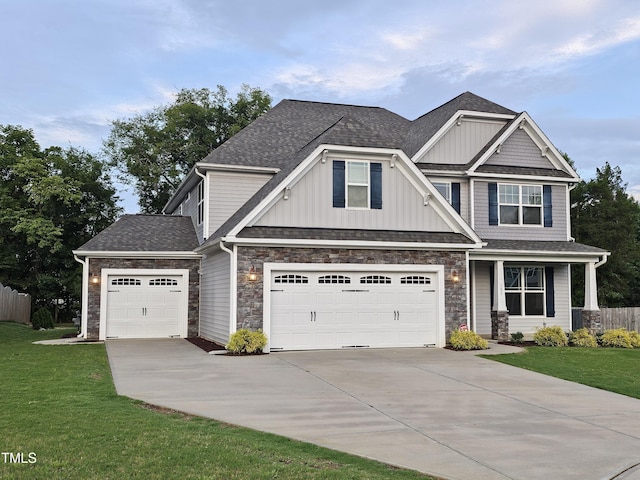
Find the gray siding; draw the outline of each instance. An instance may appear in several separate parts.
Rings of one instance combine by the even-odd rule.
[[[439,177],[429,176],[428,179],[432,182],[439,182],[460,183],[460,213],[461,217],[466,221],[464,222],[470,223],[470,201],[469,192],[470,192],[468,180],[457,177]]]
[[[556,169],[546,156],[542,156],[540,148],[538,147],[524,130],[516,129],[512,135],[503,143],[499,154],[494,152],[485,163],[486,165],[507,166],[516,166],[534,168]]]
[[[228,343],[230,328],[230,255],[222,250],[214,254],[204,256],[201,264],[200,291],[200,336],[224,344]]]
[[[203,222],[199,226],[197,223],[197,214],[198,192],[198,184],[191,191],[184,199],[181,205],[182,209],[182,215],[190,216],[196,229],[196,233],[198,237],[199,243],[203,243]],[[180,207],[173,212],[174,215],[180,215]]]
[[[463,120],[460,126],[454,125],[443,137],[438,143],[431,148],[424,157],[418,159],[418,163],[435,163],[464,164],[472,160],[475,156],[495,135],[505,124],[505,122],[474,120]]]
[[[208,173],[209,177],[209,234],[213,233],[270,179],[272,175],[267,173],[226,172],[214,171]]]
[[[382,209],[377,210],[334,208],[332,201],[333,178],[332,161],[324,163],[318,162],[291,189],[288,201],[281,198],[254,224],[258,226],[273,226],[329,228],[372,229],[450,232],[452,230],[434,209],[432,205],[424,206],[424,197],[412,184],[397,165],[391,169],[389,161],[382,161]]]
[[[493,262],[474,262],[475,266],[475,277],[471,279],[475,288],[475,329],[476,333],[487,336],[491,336],[491,303],[490,270],[493,269]]]
[[[479,236],[484,239],[543,240],[551,241],[555,240],[564,241],[568,240],[567,225],[566,185],[552,185],[552,192],[553,226],[547,228],[540,226],[495,226],[489,225],[488,216],[488,182],[476,181],[474,185],[474,198],[475,210],[474,229]],[[531,182],[538,185],[542,182]]]

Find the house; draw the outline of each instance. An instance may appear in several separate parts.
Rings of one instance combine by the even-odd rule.
[[[73,253],[84,266],[82,336],[92,339],[197,335],[224,344],[238,328],[262,328],[270,340],[266,351],[355,347],[445,346],[449,334],[462,326],[488,337],[507,340],[513,332],[531,333],[545,324],[571,329],[571,263],[585,266],[585,325],[596,326],[599,321],[595,271],[608,257],[607,251],[574,242],[570,234],[569,191],[581,179],[526,112],[516,112],[466,92],[412,122],[383,108],[284,100],[207,156],[191,170],[164,209],[165,215],[126,215]]]

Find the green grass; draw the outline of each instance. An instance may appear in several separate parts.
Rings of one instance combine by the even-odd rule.
[[[564,347],[528,347],[525,353],[499,355],[493,356],[483,356],[489,359],[571,381],[614,392],[640,399],[640,377],[637,372],[640,364],[640,349],[590,348]]]
[[[281,437],[198,417],[151,409],[140,402],[117,395],[112,380],[104,345],[43,346],[33,345],[32,341],[59,337],[72,329],[41,332],[14,323],[0,322],[0,452],[23,453],[26,462],[31,451],[36,454],[36,463],[10,463],[0,455],[0,478],[7,479],[302,479],[423,479],[430,478],[418,473]]]

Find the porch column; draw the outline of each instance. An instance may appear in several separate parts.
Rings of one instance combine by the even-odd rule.
[[[590,262],[585,265],[585,303],[582,315],[584,328],[586,328],[592,333],[596,333],[601,331],[601,320],[597,297],[597,290],[596,269],[595,262]]]
[[[493,303],[493,308],[491,313],[492,335],[492,339],[504,341],[509,340],[509,317],[506,304],[506,299],[504,275],[504,263],[501,259],[494,262],[494,281],[493,290],[494,294]]]

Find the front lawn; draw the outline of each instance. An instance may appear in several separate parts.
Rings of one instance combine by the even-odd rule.
[[[117,395],[112,381],[104,345],[34,346],[32,341],[58,337],[72,329],[41,332],[14,323],[0,322],[0,478],[7,479],[225,479],[428,479],[425,475],[289,439],[176,412],[160,412],[134,400]]]
[[[640,349],[590,348],[564,347],[527,347],[526,353],[484,356],[489,359],[552,376],[629,396],[640,399],[640,376],[637,371],[640,364]]]

